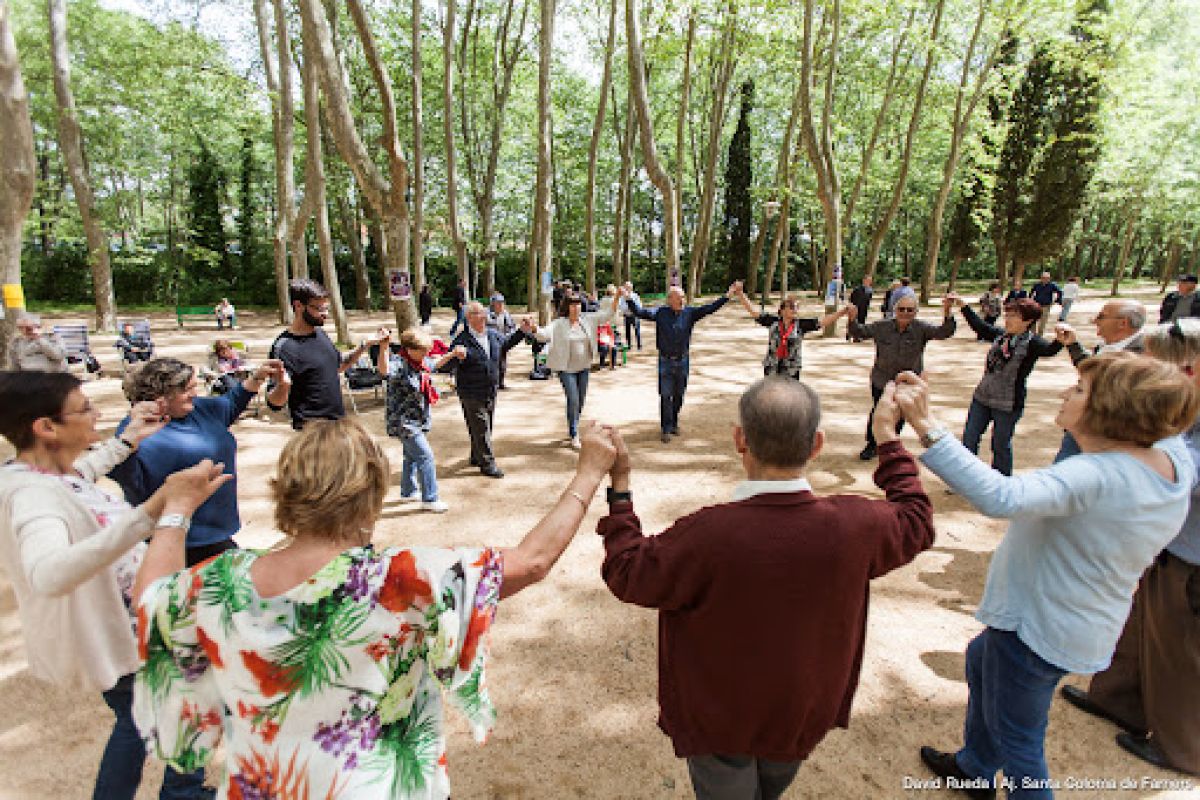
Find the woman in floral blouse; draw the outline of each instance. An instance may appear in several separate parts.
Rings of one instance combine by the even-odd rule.
[[[797,316],[798,304],[794,296],[788,295],[782,299],[778,314],[757,311],[744,292],[738,292],[738,297],[749,315],[759,324],[770,329],[767,353],[762,361],[765,376],[780,374],[796,380],[800,380],[801,362],[801,346],[804,333],[820,330],[848,313],[841,310],[819,317],[801,318]]]
[[[224,731],[227,773],[218,796],[237,800],[265,797],[358,798],[448,798],[449,791],[442,705],[445,699],[463,712],[480,742],[492,727],[494,712],[485,687],[486,637],[498,601],[543,578],[573,537],[594,492],[617,455],[607,428],[587,426],[576,473],[550,512],[514,548],[371,547],[372,528],[380,515],[390,473],[386,456],[357,420],[313,421],[283,448],[273,484],[276,525],[291,538],[273,552],[232,551],[184,572],[183,536],[166,530],[152,538],[137,580],[139,644],[145,663],[139,674],[134,716],[156,755],[183,770],[207,764]]]

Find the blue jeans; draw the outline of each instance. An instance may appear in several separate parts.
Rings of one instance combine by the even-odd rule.
[[[403,454],[401,473],[401,493],[406,497],[412,496],[417,490],[417,483],[419,482],[423,502],[433,502],[438,500],[438,491],[434,455],[432,450],[424,433],[405,434],[401,439]]]
[[[133,800],[140,783],[146,754],[144,743],[132,719],[133,674],[122,677],[114,687],[102,693],[103,698],[115,715],[116,719],[101,760],[92,800]],[[204,787],[204,770],[183,774],[168,766],[165,770],[159,800],[211,800],[215,795],[215,791]]]
[[[574,439],[578,433],[578,424],[585,401],[589,381],[590,371],[586,369],[578,372],[571,372],[559,371],[558,376],[563,387],[566,400],[566,413],[569,436]]]
[[[962,440],[964,445],[973,453],[977,454],[980,441],[989,424],[993,426],[992,443],[992,467],[1003,475],[1011,476],[1013,465],[1012,438],[1022,412],[1010,412],[994,409],[983,404],[976,400],[971,400]]]
[[[1049,776],[1044,754],[1044,743],[1050,705],[1057,685],[1066,672],[1045,661],[1025,645],[1015,633],[988,627],[969,643],[966,653],[966,671],[969,693],[964,735],[965,745],[956,755],[958,766],[971,776],[991,779],[1001,769],[1009,785],[1008,798],[1053,798],[1050,788],[1040,788],[1036,782],[1040,780],[1044,786]],[[1033,779],[1033,785],[1022,787],[1023,779]]]
[[[448,335],[450,337],[454,337],[461,326],[465,326],[465,306],[456,311],[456,316]]]
[[[677,433],[679,416],[687,386],[689,370],[689,356],[684,356],[677,361],[660,354],[658,364],[658,391],[660,398],[660,424],[662,433]]]
[[[625,318],[625,340],[632,348],[635,338],[631,335],[631,331],[636,337],[637,349],[642,350],[641,323],[640,317],[627,315]]]
[[[1065,322],[1067,318],[1074,301],[1069,299],[1065,299],[1061,301],[1061,311],[1058,319],[1061,322]]]

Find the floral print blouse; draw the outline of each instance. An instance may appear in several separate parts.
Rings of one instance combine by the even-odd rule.
[[[391,548],[377,551],[368,546],[344,552],[303,583],[276,597],[259,597],[250,576],[250,567],[262,553],[247,550],[229,551],[210,561],[161,580],[146,590],[138,609],[141,667],[135,689],[134,716],[151,752],[185,773],[206,764],[223,737],[227,764],[218,797],[239,800],[266,798],[449,798],[442,697],[463,711],[478,742],[485,740],[496,716],[485,687],[486,637],[499,597],[503,569],[499,551],[489,549]]]

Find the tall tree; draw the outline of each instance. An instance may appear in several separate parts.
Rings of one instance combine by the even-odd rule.
[[[754,101],[754,82],[748,79],[741,86],[741,101],[737,126],[729,145],[725,176],[725,197],[723,225],[729,246],[728,282],[746,279],[748,270],[753,207],[750,189],[753,180],[752,167],[751,138],[749,117]]]
[[[29,96],[24,85],[16,43],[10,23],[10,13],[7,0],[0,0],[0,286],[21,288],[21,243],[23,226],[33,198],[36,173],[33,133],[29,105]],[[15,301],[10,305],[11,288],[0,301],[7,306],[7,312],[0,321],[0,352],[7,353],[8,342],[14,331],[17,307]]]
[[[411,92],[412,114],[412,170],[411,177],[412,261],[416,286],[419,291],[426,283],[424,248],[425,236],[424,209],[425,181],[423,128],[424,124],[422,34],[422,0],[412,0],[411,12]]]
[[[280,322],[289,324],[292,316],[288,295],[288,221],[293,210],[294,187],[292,169],[292,132],[293,116],[286,25],[281,0],[275,0],[268,8],[268,0],[255,0],[254,7],[262,61],[271,104],[276,186],[272,240],[276,291]],[[274,48],[271,32],[272,13],[281,39]],[[281,68],[289,73],[281,79]],[[279,53],[284,52],[284,58],[280,60]]]
[[[585,200],[585,232],[587,244],[586,263],[586,284],[588,293],[596,295],[595,189],[598,153],[606,115],[607,100],[611,83],[612,63],[616,34],[616,22],[617,0],[610,0],[608,30],[604,47],[604,63],[599,94],[598,108],[593,124],[588,153],[588,173]],[[614,274],[613,281],[620,277]]]
[[[243,133],[239,193],[238,236],[240,251],[240,276],[242,280],[249,280],[254,270],[254,263],[257,252],[257,239],[255,229],[255,220],[257,213],[254,190],[257,174],[257,169],[254,154],[254,140],[247,129]]]
[[[459,277],[470,285],[469,263],[466,243],[461,230],[458,207],[457,168],[456,149],[454,130],[454,107],[456,0],[444,0],[443,17],[443,107],[442,112],[445,154],[447,213],[447,225],[449,229]]]
[[[197,152],[188,169],[189,209],[189,234],[192,276],[207,279],[200,285],[209,286],[227,281],[231,277],[221,201],[224,190],[225,178],[221,167],[204,138],[199,138]],[[197,301],[197,298],[187,298],[187,302]]]
[[[541,273],[552,273],[553,213],[551,207],[551,182],[553,178],[552,147],[552,125],[551,70],[555,15],[555,0],[540,0],[539,59],[538,65],[537,146],[537,166],[532,244],[529,261],[528,307],[530,311],[538,310],[540,321],[544,323],[549,317],[549,297],[540,291],[542,284]]]
[[[78,122],[71,84],[70,63],[67,35],[67,15],[66,0],[48,0],[48,10],[51,60],[53,67],[53,82],[58,114],[59,145],[73,188],[86,235],[92,279],[98,331],[115,331],[115,302],[107,237],[96,208],[96,202],[88,172],[81,127]]]

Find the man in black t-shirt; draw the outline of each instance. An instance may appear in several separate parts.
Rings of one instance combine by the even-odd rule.
[[[293,428],[300,430],[309,419],[339,419],[345,415],[340,378],[341,372],[355,364],[370,345],[370,341],[365,341],[345,355],[341,354],[322,329],[329,312],[329,295],[323,286],[309,279],[297,279],[289,283],[289,298],[293,313],[293,323],[278,336],[271,346],[270,358],[282,360],[285,370],[285,379],[271,389],[268,395],[268,406],[279,411],[286,405],[291,415]]]

